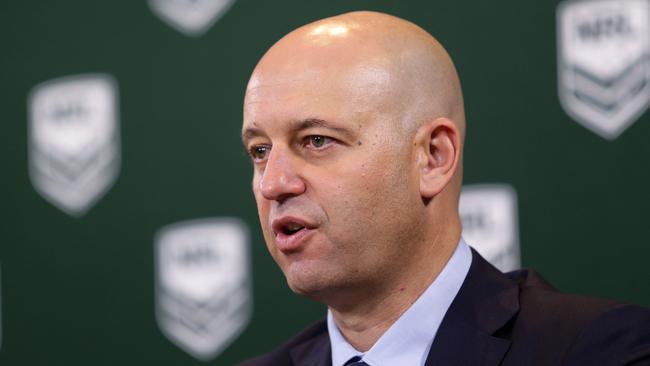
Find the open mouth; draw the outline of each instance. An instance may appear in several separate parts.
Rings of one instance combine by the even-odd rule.
[[[315,230],[314,229],[318,226],[298,217],[289,216],[286,216],[273,220],[272,227],[275,237],[274,241],[280,251],[287,254],[303,251],[302,250]]]
[[[297,223],[288,223],[290,224],[283,225],[281,229],[281,232],[285,235],[290,236],[295,234],[300,231],[305,229],[305,226],[301,225]]]
[[[276,236],[287,237],[291,237],[299,233],[307,230],[313,228],[313,226],[311,226],[305,221],[299,218],[287,216],[276,220],[272,223],[272,227],[273,231]]]

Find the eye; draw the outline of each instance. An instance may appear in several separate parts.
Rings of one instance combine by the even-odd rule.
[[[257,162],[266,160],[271,149],[270,146],[264,145],[256,145],[249,148],[249,154],[253,160]]]
[[[306,143],[312,147],[318,149],[322,148],[327,144],[333,141],[333,139],[325,136],[319,135],[309,135],[311,136],[307,136],[307,141]]]

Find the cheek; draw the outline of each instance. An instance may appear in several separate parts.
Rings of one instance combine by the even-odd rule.
[[[268,213],[268,200],[264,199],[259,189],[260,175],[256,172],[255,172],[252,180],[251,187],[256,203],[260,220],[263,218],[263,213]],[[261,225],[264,225],[263,221]]]
[[[377,215],[381,215],[384,210],[384,205],[389,195],[394,194],[395,179],[388,173],[384,164],[366,162],[360,164],[354,168],[340,174],[330,180],[336,185],[329,191],[336,193],[324,201],[330,217],[334,221],[349,235],[366,231],[360,229],[374,224]]]
[[[382,236],[387,239],[409,220],[411,215],[415,214],[412,209],[417,202],[419,195],[414,189],[413,178],[408,171],[408,166],[395,155],[390,155],[383,158],[379,158],[359,164],[356,168],[347,172],[339,178],[333,180],[339,183],[335,200],[337,207],[329,207],[334,211],[330,214],[346,232],[348,236],[355,236],[354,240],[371,241],[382,241]],[[373,232],[373,239],[366,236],[369,232]]]
[[[409,186],[408,177],[399,165],[389,159],[380,159],[361,165],[359,169],[353,174],[356,175],[354,186],[358,197],[363,197],[368,208],[381,207],[393,199],[396,195],[399,196],[404,189]]]
[[[254,179],[252,185],[252,189],[256,203],[260,224],[265,241],[270,251],[272,249],[271,244],[272,237],[270,237],[269,226],[268,218],[269,218],[270,205],[269,201],[263,198],[261,194],[257,188],[259,186],[256,179]]]
[[[269,224],[269,219],[270,204],[268,200],[263,199],[259,199],[256,193],[256,197],[258,212],[259,219],[262,233],[266,247],[271,256],[274,260],[280,267],[280,268],[284,268],[285,264],[282,257],[281,253],[277,249],[274,242],[274,238],[271,230]]]
[[[251,182],[251,188],[254,195],[256,199],[256,201],[260,193],[259,190],[259,184],[261,177],[257,170],[257,169],[254,168],[252,181]]]

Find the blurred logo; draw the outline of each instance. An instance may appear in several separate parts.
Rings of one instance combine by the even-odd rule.
[[[217,218],[210,218],[177,223],[160,229],[155,238],[156,266],[156,316],[159,326],[168,339],[197,359],[207,361],[216,357],[233,341],[238,337],[248,324],[252,313],[251,271],[249,254],[248,231],[243,223],[235,219]]]
[[[650,8],[648,0],[596,0],[594,1],[566,1],[560,4],[557,11],[558,37],[558,74],[559,95],[562,106],[569,115],[587,128],[607,139],[615,139],[645,111],[650,101],[650,20]]]
[[[459,209],[463,227],[462,234],[467,243],[479,252],[482,256],[496,267],[505,272],[520,269],[520,253],[518,233],[518,227],[517,200],[516,193],[511,186],[503,184],[479,184],[463,186],[460,198]]]
[[[206,32],[231,6],[235,0],[148,0],[149,5],[155,14],[166,23],[187,36],[199,36]]]
[[[45,82],[33,88],[28,99],[29,119],[29,168],[30,178],[34,187],[43,197],[68,214],[75,216],[81,216],[108,190],[117,178],[120,167],[120,144],[117,99],[117,86],[113,78],[103,73],[66,77]]]

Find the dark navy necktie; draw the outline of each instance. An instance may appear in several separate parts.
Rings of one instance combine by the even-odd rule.
[[[368,364],[364,362],[360,356],[354,356],[343,365],[346,366],[369,366]]]

